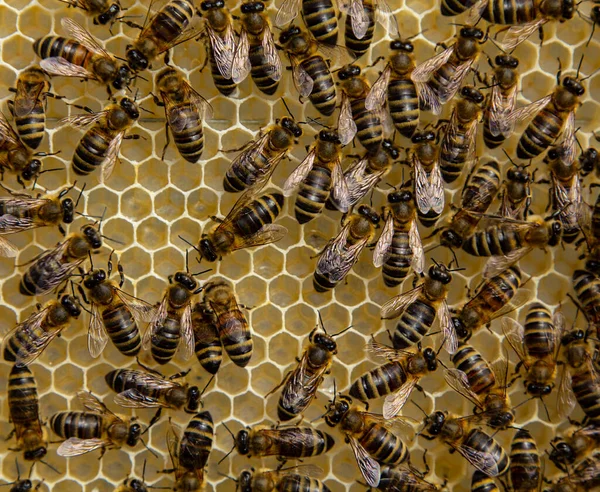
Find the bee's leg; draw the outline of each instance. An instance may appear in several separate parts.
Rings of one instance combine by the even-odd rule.
[[[272,394],[285,384],[285,383],[289,377],[292,371],[288,371],[288,372],[284,377],[281,382],[277,385],[264,396],[264,398],[266,398],[270,395]]]
[[[174,374],[167,379],[171,380],[178,379],[185,377],[191,370],[192,369],[187,369],[189,370],[179,372]]]
[[[165,378],[163,374],[162,374],[156,370],[149,367],[142,363],[139,359],[139,357],[136,358],[136,359],[139,366],[146,370],[146,371],[161,377],[161,378]]]
[[[175,472],[175,468],[171,468],[169,469],[165,469],[157,471],[157,473],[164,474],[168,474],[173,473]]]
[[[157,411],[150,421],[147,428],[145,429],[144,433],[148,432],[148,431],[153,425],[159,421],[162,413],[162,407],[159,407]]]
[[[9,441],[15,434],[16,433],[16,429],[14,427],[5,439],[5,441]]]
[[[216,216],[210,216],[210,219],[215,222],[218,223],[222,223],[224,220]]]
[[[168,121],[165,125],[166,142],[163,148],[162,154],[161,156],[161,160],[164,161],[167,149],[170,143],[170,135]]]
[[[165,65],[169,66],[170,64],[170,50],[165,51],[164,60]]]
[[[122,19],[121,23],[122,22],[128,26],[136,29],[143,30],[144,28],[144,27],[138,24],[131,21],[123,21]]]

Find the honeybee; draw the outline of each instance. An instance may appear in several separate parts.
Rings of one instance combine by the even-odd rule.
[[[588,490],[595,490],[600,484],[600,453],[595,452],[584,459],[574,467],[567,476],[563,477],[552,486],[552,492],[584,492]]]
[[[141,439],[142,429],[140,424],[125,421],[113,413],[91,393],[84,391],[78,391],[77,396],[86,411],[66,411],[53,414],[49,420],[50,427],[57,436],[65,440],[57,449],[57,455],[67,457],[76,456],[101,449],[103,454],[107,449],[120,448],[125,444],[133,448]]]
[[[170,141],[168,129],[170,129],[176,146],[181,156],[188,162],[195,163],[200,159],[204,148],[203,120],[207,110],[210,106],[208,102],[199,94],[192,87],[180,72],[170,67],[166,67],[157,75],[156,84],[161,101],[156,98],[155,103],[165,107],[166,127],[166,134],[167,140],[161,157],[163,161]]]
[[[346,48],[355,54],[357,58],[363,55],[369,50],[374,34],[375,24],[376,20],[384,27],[392,38],[399,37],[399,30],[397,21],[392,12],[390,7],[385,0],[350,0],[349,4],[342,6],[342,10],[346,10],[345,35],[345,44]]]
[[[522,221],[526,219],[529,214],[529,210],[531,202],[531,192],[530,185],[532,177],[527,168],[528,166],[517,165],[511,161],[513,167],[509,168],[506,174],[506,178],[503,186],[501,206],[499,212],[501,216]]]
[[[30,261],[31,265],[23,275],[20,282],[19,289],[21,294],[27,296],[36,296],[48,293],[68,279],[72,271],[78,267],[87,259],[89,254],[102,246],[102,237],[98,229],[91,225],[82,226],[80,233],[72,233],[62,242],[53,249],[45,251]]]
[[[224,95],[229,95],[234,91],[236,86],[231,77],[233,60],[236,44],[236,36],[233,25],[233,19],[230,12],[225,6],[224,0],[204,0],[200,6],[202,14],[206,21],[204,26],[203,37],[208,38],[207,52],[208,62],[210,62],[211,74],[216,88]]]
[[[71,38],[66,38],[58,36],[48,36],[35,40],[33,47],[34,52],[42,59],[40,65],[45,72],[52,75],[82,78],[86,80],[94,80],[106,86],[110,95],[111,92],[110,86],[118,91],[128,86],[133,77],[130,68],[125,64],[120,64],[115,56],[106,51],[94,37],[76,22],[67,17],[63,17],[60,22],[64,30]]]
[[[93,23],[96,25],[114,24],[118,19],[115,17],[121,12],[122,8],[119,1],[117,0],[113,3],[109,0],[60,0],[62,1],[70,6],[79,8],[86,12],[88,16],[93,17]]]
[[[358,259],[364,247],[374,239],[375,233],[375,228],[379,222],[379,216],[370,206],[362,205],[358,208],[358,212],[342,219],[342,228],[336,237],[330,240],[320,254],[315,270],[313,280],[313,286],[317,292],[324,292],[333,288],[344,279]]]
[[[490,324],[492,320],[504,315],[520,306],[529,300],[532,294],[530,290],[520,288],[523,284],[522,272],[518,266],[512,265],[497,275],[486,280],[471,299],[463,305],[458,314],[454,319],[454,326],[460,339],[469,339],[475,331],[486,325]]]
[[[399,285],[408,274],[410,268],[420,275],[423,271],[425,263],[424,252],[416,221],[416,209],[414,197],[411,191],[405,188],[398,191],[390,192],[387,197],[388,205],[382,214],[386,219],[381,235],[377,242],[373,255],[373,264],[377,267],[382,267],[382,274],[385,285],[392,287]]]
[[[234,55],[232,65],[232,80],[237,84],[241,83],[250,73],[258,89],[268,95],[274,94],[279,84],[282,74],[282,66],[273,37],[270,20],[265,12],[265,4],[261,1],[249,1],[242,4],[241,8],[242,18],[242,27],[238,43]]]
[[[422,100],[421,109],[431,110],[438,115],[442,106],[454,97],[473,65],[477,60],[481,51],[481,47],[487,37],[481,29],[471,26],[466,26],[461,29],[454,44],[432,58],[420,64],[413,70],[411,78],[416,83],[425,84],[432,93],[426,100]],[[436,99],[438,104],[431,107],[423,106],[430,98]]]
[[[465,238],[469,237],[475,230],[481,218],[481,214],[485,214],[497,193],[500,185],[500,170],[498,162],[493,159],[479,166],[469,177],[463,188],[461,199],[461,206],[452,217],[449,226],[443,229],[440,235],[440,244],[450,248],[460,248]]]
[[[144,479],[145,475],[146,467],[146,461],[144,461],[142,476],[142,479],[130,478],[125,479],[124,482],[115,489],[114,492],[147,492],[153,486],[147,486]]]
[[[379,343],[372,339],[367,349],[375,355],[385,358],[388,362],[375,368],[359,377],[351,386],[349,392],[350,396],[363,401],[386,396],[383,406],[383,416],[386,420],[396,416],[408,400],[413,390],[418,384],[421,378],[436,370],[438,365],[437,355],[433,349],[429,348],[415,350],[396,350]]]
[[[520,359],[515,372],[523,366],[527,373],[525,380],[525,386],[527,393],[541,398],[552,391],[557,370],[557,359],[560,346],[560,341],[565,321],[561,313],[557,311],[552,315],[544,305],[538,302],[534,302],[529,306],[524,327],[512,319],[505,316],[502,320],[502,328],[507,340]]]
[[[217,318],[214,312],[206,302],[200,302],[195,304],[192,312],[192,324],[195,340],[195,351],[197,359],[204,369],[211,374],[216,374],[220,367],[222,360],[222,355],[223,349],[219,334],[217,327]]]
[[[453,323],[446,300],[448,290],[448,286],[452,279],[451,270],[444,266],[436,263],[430,267],[428,275],[416,288],[392,298],[381,307],[381,318],[386,319],[399,318],[392,339],[394,349],[405,349],[419,342],[429,331],[437,316],[442,332],[445,346],[448,353],[452,354],[456,351],[458,343]]]
[[[594,425],[589,425],[585,427],[577,427],[564,435],[564,437],[557,437],[551,441],[552,450],[549,455],[552,462],[562,471],[567,472],[568,467],[580,462],[587,456],[594,453],[600,443],[600,428]]]
[[[448,414],[448,412],[437,411],[425,418],[423,431],[427,432],[419,435],[429,440],[439,439],[463,456],[470,464],[482,472],[491,477],[499,476],[507,472],[509,468],[509,458],[503,448],[498,444],[496,440],[483,431],[474,427],[475,423],[480,420],[480,416],[471,416],[459,418]]]
[[[45,131],[45,115],[46,97],[49,95],[50,83],[47,79],[46,74],[37,66],[32,66],[20,72],[17,81],[16,88],[9,88],[10,92],[15,92],[15,96],[14,101],[8,101],[8,107],[15,121],[15,125],[22,142],[28,147],[32,149],[37,149],[43,139]]]
[[[183,434],[181,442],[172,426],[168,431],[167,438],[167,445],[173,465],[175,476],[175,486],[173,490],[185,492],[200,492],[205,487],[204,469],[207,463],[212,447],[214,435],[214,428],[212,416],[207,410],[197,414],[191,419]]]
[[[126,134],[135,123],[140,115],[138,105],[131,99],[123,97],[118,103],[114,102],[106,106],[103,111],[95,112],[91,111],[86,115],[74,115],[61,120],[60,124],[81,128],[91,125],[79,142],[73,155],[71,168],[75,174],[84,176],[90,174],[97,168],[102,167],[101,180],[105,181],[110,177],[119,158],[120,147]],[[130,135],[132,139],[139,138],[139,135]]]
[[[310,475],[317,471],[323,471],[316,467],[307,465],[284,468],[280,467],[275,470],[262,469],[256,470],[254,468],[242,471],[237,481],[237,490],[243,492],[330,492],[330,489],[318,479]]]
[[[164,63],[168,63],[168,50],[177,45],[197,36],[198,32],[190,26],[196,11],[194,4],[191,0],[171,0],[157,11],[143,27],[127,21],[126,24],[141,29],[141,33],[126,49],[126,56],[129,66],[134,71],[141,71],[152,67],[151,63],[163,53],[166,53]]]
[[[240,367],[245,367],[250,361],[253,351],[253,345],[252,334],[247,320],[239,306],[231,284],[222,278],[209,280],[203,287],[204,291],[203,298],[204,303],[214,314],[216,318],[215,323],[221,343],[231,360]]]
[[[478,470],[475,470],[472,477],[471,488],[471,492],[500,492],[500,490],[496,484],[493,478],[482,472]]]
[[[330,0],[284,0],[279,9],[275,21],[275,25],[281,27],[288,24],[293,21],[300,10],[303,19],[312,36],[320,43],[330,46],[335,46],[337,43],[339,27],[338,26],[338,13],[335,8],[334,3]]]
[[[182,354],[186,361],[194,354],[194,335],[191,322],[193,299],[202,289],[191,273],[180,271],[168,277],[169,285],[165,291],[163,298],[142,339],[142,347],[146,350],[151,349],[152,356],[156,362],[162,365],[168,363],[174,356],[177,350],[181,346]]]
[[[73,296],[64,295],[58,300],[51,300],[42,308],[17,325],[3,338],[2,349],[4,360],[15,363],[19,367],[27,365],[34,361],[45,349],[70,323],[72,318],[77,319],[81,313],[79,303]]]
[[[18,193],[3,187],[12,196],[0,198],[0,256],[16,257],[19,251],[13,244],[1,236],[43,227],[58,226],[59,231],[64,235],[66,234],[61,223],[69,224],[73,222],[76,205],[70,197],[63,198],[74,186],[70,186],[62,190],[57,194],[39,195],[35,198],[25,193]]]
[[[257,196],[262,186],[255,186],[243,193],[225,218],[217,225],[202,235],[198,248],[202,258],[210,262],[215,262],[223,256],[239,249],[269,244],[281,240],[289,231],[283,226],[272,224],[281,212],[284,201],[283,195],[279,193],[273,193]]]
[[[25,188],[25,183],[37,178],[42,173],[42,162],[35,157],[48,155],[44,153],[39,153],[33,154],[23,143],[15,131],[0,111],[0,177],[7,171],[15,175],[18,182]]]
[[[289,196],[298,185],[300,185],[294,208],[295,216],[299,224],[305,224],[319,215],[330,197],[339,210],[347,213],[350,203],[350,197],[348,188],[341,165],[342,153],[342,147],[337,131],[321,130],[307,155],[304,159],[288,178],[284,185],[284,195]]]
[[[453,109],[450,121],[446,126],[441,140],[439,161],[442,178],[447,183],[452,183],[458,179],[464,170],[471,170],[475,164],[477,158],[476,151],[477,124],[482,120],[484,96],[476,88],[469,86],[465,86],[460,91],[461,97]]]
[[[508,381],[507,383],[508,364],[503,361],[490,366],[476,349],[469,345],[461,343],[452,358],[455,368],[445,369],[445,379],[449,386],[475,405],[475,413],[485,418],[486,424],[495,429],[505,429],[514,422],[514,413],[511,408],[510,399],[507,393]]]
[[[47,454],[47,441],[39,413],[39,403],[37,391],[37,385],[33,374],[27,366],[15,364],[12,368],[8,377],[7,396],[10,420],[14,426],[10,438],[14,432],[18,446],[11,451],[22,451],[24,460],[35,461],[40,460]]]
[[[330,402],[325,415],[325,422],[331,427],[339,426],[339,430],[345,435],[346,442],[350,444],[360,471],[367,484],[372,487],[377,487],[380,481],[381,471],[380,464],[393,465],[399,465],[408,459],[409,455],[408,447],[404,443],[397,435],[391,432],[389,428],[397,419],[392,420],[383,418],[383,416],[359,410],[358,406],[352,405],[352,398],[342,395],[338,395]]]
[[[513,438],[511,445],[510,458],[510,480],[512,488],[515,492],[534,492],[540,490],[542,479],[541,461],[539,452],[535,441],[530,432],[525,429],[519,429]]]
[[[442,489],[440,487],[425,480],[423,474],[413,469],[406,467],[402,467],[382,466],[381,471],[380,480],[377,489],[382,492],[418,492],[437,491]]]
[[[17,477],[15,481],[3,484],[1,485],[11,485],[10,492],[29,492],[33,490],[38,490],[41,486],[44,480],[41,480],[34,488],[31,479],[21,479],[20,470],[19,471],[18,461],[16,461]]]
[[[276,120],[275,124],[271,125],[261,130],[258,138],[249,142],[241,148],[242,152],[233,160],[223,179],[224,189],[229,192],[238,192],[246,190],[250,187],[262,183],[266,183],[281,160],[286,157],[293,147],[298,144],[297,139],[301,137],[303,132],[299,125],[292,118],[284,117],[280,120]]]

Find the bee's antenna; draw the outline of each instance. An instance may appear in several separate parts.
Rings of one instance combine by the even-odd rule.
[[[282,96],[281,100],[288,113],[291,117],[291,118],[295,120],[295,119],[293,115],[284,98]]]
[[[426,418],[430,417],[428,415],[422,407],[412,399],[410,401],[424,414]]]
[[[229,479],[237,483],[238,481],[239,480],[229,475],[225,474],[221,472],[217,472],[219,475]]]
[[[217,463],[220,464],[235,450],[236,446],[236,437],[226,424],[225,422],[222,422],[222,424],[233,438],[233,446],[231,450]]]
[[[353,328],[353,325],[351,325],[343,329],[339,332],[336,333],[330,336],[335,337],[336,337],[341,335],[346,332],[352,328]]]

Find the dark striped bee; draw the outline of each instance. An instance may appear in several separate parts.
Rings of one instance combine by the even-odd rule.
[[[365,54],[369,49],[373,39],[376,21],[384,27],[392,38],[397,38],[399,35],[399,30],[397,22],[389,6],[385,0],[349,0],[349,4],[343,5],[342,3],[341,9],[346,11],[345,34],[345,45],[347,49],[354,53],[357,58]]]
[[[39,404],[36,381],[32,372],[28,367],[15,364],[8,375],[7,393],[10,421],[14,426],[13,432],[16,437],[17,447],[10,450],[23,452],[23,458],[28,461],[35,461],[40,460],[47,454],[47,441],[39,413]]]
[[[165,52],[165,62],[168,63],[168,50],[176,45],[198,36],[198,32],[190,26],[196,11],[194,4],[191,0],[171,0],[154,14],[144,26],[139,26],[129,21],[125,22],[132,27],[140,28],[141,32],[135,40],[126,49],[126,56],[129,66],[134,71],[141,71],[152,67],[152,62]]]
[[[388,362],[373,369],[360,376],[350,387],[349,394],[354,398],[365,401],[386,396],[382,411],[384,419],[391,419],[397,415],[408,400],[413,390],[418,384],[421,378],[436,370],[438,366],[437,355],[433,349],[429,348],[415,350],[396,350],[379,343],[372,339],[367,349],[374,355],[385,358]]]
[[[34,52],[42,59],[40,63],[41,68],[50,75],[82,78],[86,80],[94,80],[106,86],[109,93],[111,92],[110,86],[118,91],[128,86],[133,76],[129,67],[118,62],[115,56],[106,51],[94,37],[76,22],[64,16],[61,20],[61,25],[70,38],[66,38],[58,36],[46,36],[35,41],[33,47]]]
[[[140,424],[133,423],[133,418],[129,423],[113,413],[91,393],[84,391],[79,391],[77,396],[86,411],[66,411],[53,414],[49,420],[50,427],[57,436],[64,440],[57,450],[59,456],[67,457],[76,456],[101,449],[103,454],[107,449],[120,448],[125,444],[133,448],[141,438],[142,429]]]
[[[505,337],[519,357],[519,363],[515,369],[517,373],[522,365],[527,373],[525,377],[525,387],[528,394],[541,397],[550,394],[553,388],[557,370],[557,361],[560,345],[560,341],[564,327],[565,319],[558,310],[552,315],[546,306],[537,301],[529,305],[524,327],[511,318],[506,317],[502,318],[502,326]]]
[[[480,416],[471,416],[459,418],[450,415],[446,412],[437,411],[425,418],[423,431],[427,432],[419,435],[429,440],[439,439],[463,456],[470,464],[482,472],[491,477],[499,476],[507,472],[509,468],[509,458],[504,450],[495,439],[473,425],[480,420]]]
[[[458,179],[464,170],[469,171],[474,167],[477,158],[476,147],[477,127],[483,116],[483,108],[484,96],[476,88],[469,86],[464,86],[460,92],[462,97],[457,102],[453,109],[450,121],[446,126],[440,144],[440,169],[443,180],[447,183],[452,183]]]
[[[381,215],[386,217],[384,227],[375,247],[373,255],[373,264],[377,267],[382,267],[382,274],[385,285],[391,287],[399,285],[408,274],[411,267],[416,273],[421,274],[425,266],[424,252],[416,221],[416,209],[415,202],[412,192],[407,189],[401,189],[389,193],[387,197],[388,204]]]
[[[170,67],[166,67],[157,75],[156,85],[161,100],[155,97],[155,104],[165,107],[166,127],[166,134],[167,140],[161,158],[163,160],[170,141],[168,129],[170,129],[176,146],[181,156],[188,162],[195,163],[200,159],[204,148],[203,119],[210,105],[201,95],[196,92],[180,72]]]
[[[294,189],[299,185],[299,189],[294,208],[295,216],[299,224],[304,224],[316,218],[321,212],[330,198],[333,204],[341,211],[347,212],[350,205],[350,197],[348,188],[341,165],[342,153],[342,147],[337,131],[321,130],[307,155],[304,159],[288,178],[284,185],[284,193],[287,197],[292,194]]]
[[[169,285],[165,291],[163,298],[154,315],[142,339],[142,345],[144,349],[151,349],[152,356],[156,362],[162,365],[168,363],[174,356],[177,350],[181,348],[184,360],[188,360],[194,353],[194,335],[191,322],[193,299],[202,289],[191,273],[179,271],[168,277]]]
[[[229,192],[241,192],[254,185],[266,183],[282,159],[286,157],[303,133],[301,128],[291,117],[284,117],[260,131],[258,138],[249,142],[241,148],[242,152],[233,160],[223,179],[224,189]]]
[[[45,116],[46,98],[49,94],[50,84],[45,73],[37,66],[32,66],[20,72],[17,81],[16,88],[10,88],[10,92],[15,92],[15,96],[14,101],[8,101],[8,106],[11,113],[14,118],[17,132],[25,145],[32,149],[37,149],[43,139],[45,131]]]
[[[594,453],[600,444],[600,428],[594,425],[589,425],[585,427],[577,427],[564,434],[563,437],[557,437],[551,441],[552,450],[549,455],[552,462],[562,471],[567,472],[569,467],[582,461],[587,456]]]
[[[379,222],[379,216],[370,206],[362,205],[358,208],[358,212],[342,219],[342,228],[336,237],[329,241],[321,253],[314,272],[313,285],[317,292],[325,292],[333,288],[344,279],[357,261],[363,249],[374,239],[376,226]]]
[[[172,426],[168,431],[167,438],[167,445],[172,462],[175,476],[175,486],[173,490],[185,492],[199,492],[204,490],[205,485],[204,469],[207,463],[212,447],[214,435],[214,428],[212,416],[207,410],[197,414],[191,419],[183,434],[181,442]]]
[[[463,306],[453,321],[459,338],[464,339],[469,339],[475,331],[486,325],[490,324],[492,320],[502,316],[519,307],[530,299],[532,292],[526,289],[519,289],[523,284],[522,272],[518,266],[512,265],[497,275],[486,280],[480,287],[475,295],[467,302]]]
[[[23,275],[20,282],[19,288],[21,295],[32,296],[42,295],[50,292],[68,279],[72,272],[84,262],[92,252],[99,249],[102,245],[102,237],[98,229],[91,225],[81,227],[81,232],[69,234],[64,241],[58,244],[55,248],[45,251],[30,261],[31,265]]]
[[[73,155],[71,168],[75,174],[84,176],[90,174],[97,168],[102,167],[101,180],[106,181],[112,173],[119,158],[120,147],[125,138],[137,139],[139,135],[132,135],[126,138],[126,134],[140,117],[139,106],[132,100],[123,96],[120,101],[109,104],[103,110],[98,112],[88,111],[89,114],[75,115],[62,119],[61,124],[77,128],[82,128],[91,125],[79,142]]]
[[[284,201],[283,195],[279,193],[273,193],[257,196],[262,186],[254,186],[243,193],[225,218],[217,225],[202,235],[198,248],[203,259],[213,262],[234,251],[240,249],[268,244],[278,241],[284,237],[288,231],[285,227],[272,224],[281,212]]]
[[[476,469],[472,477],[471,488],[471,492],[500,492],[500,490],[496,484],[493,478],[482,472]]]
[[[93,18],[93,23],[96,25],[114,24],[118,20],[117,15],[121,12],[122,8],[118,0],[112,3],[110,0],[60,0],[62,1],[70,6],[82,9],[89,16]]]
[[[288,24],[293,21],[300,11],[304,21],[312,36],[320,43],[330,46],[336,46],[338,37],[338,14],[332,0],[284,0],[279,9],[275,21],[275,25],[281,27]]]
[[[436,318],[438,318],[446,349],[451,354],[455,352],[458,344],[454,326],[446,300],[449,286],[452,279],[451,270],[444,266],[436,263],[430,267],[428,275],[416,288],[392,298],[381,307],[381,315],[383,319],[399,318],[392,339],[394,349],[405,349],[418,343],[428,333]]]
[[[202,15],[205,19],[203,37],[208,38],[207,53],[208,61],[210,65],[212,77],[216,88],[224,95],[229,95],[234,91],[236,86],[231,77],[234,53],[236,46],[236,36],[233,25],[233,17],[229,11],[225,6],[224,0],[204,0],[200,6]]]
[[[275,470],[263,469],[255,470],[254,468],[242,471],[237,481],[237,490],[240,492],[330,492],[330,489],[318,479],[312,476],[313,472],[322,471],[317,467],[304,465],[304,466],[289,467],[285,468],[280,467]]]
[[[588,456],[579,463],[570,471],[568,475],[561,478],[556,483],[552,484],[551,492],[584,492],[588,490],[596,490],[600,484],[600,453],[597,452]]]
[[[398,465],[409,459],[409,449],[397,435],[391,432],[390,427],[399,420],[385,419],[383,416],[359,410],[358,406],[352,405],[352,398],[342,395],[338,395],[330,402],[325,415],[325,422],[331,427],[337,427],[344,435],[352,450],[360,471],[367,484],[372,487],[377,487],[380,481],[381,471],[381,464],[390,465]]]
[[[0,113],[0,177],[7,171],[15,175],[18,182],[25,188],[25,183],[35,179],[42,173],[42,162],[35,157],[48,155],[44,153],[31,154],[33,153],[27,148],[1,112]]]
[[[126,293],[121,289],[125,280],[122,267],[118,265],[120,280],[119,284],[109,280],[112,272],[112,262],[109,257],[108,272],[102,269],[93,270],[86,274],[83,281],[83,286],[88,293],[81,292],[84,301],[90,303],[91,307],[88,334],[88,348],[91,356],[97,358],[104,350],[109,338],[117,349],[125,356],[137,356],[141,348],[141,338],[136,320],[150,321],[155,313],[154,307],[149,304]]]
[[[541,461],[539,452],[535,441],[530,432],[525,429],[519,429],[513,438],[511,445],[510,458],[510,480],[513,492],[535,492],[540,490],[542,479]]]
[[[509,218],[524,221],[529,214],[529,210],[531,202],[531,193],[530,184],[532,179],[531,174],[527,170],[527,166],[517,165],[511,162],[513,166],[508,169],[501,194],[502,198],[499,215]]]
[[[215,324],[222,345],[234,364],[240,367],[245,367],[250,361],[253,351],[253,343],[251,330],[247,320],[238,303],[231,283],[221,278],[212,279],[203,286],[204,291],[203,296],[204,303],[215,315]]]
[[[265,4],[261,1],[249,1],[242,4],[241,8],[242,18],[242,26],[238,43],[234,55],[232,65],[232,79],[236,85],[240,83],[250,74],[258,89],[267,95],[271,95],[275,93],[282,75],[282,66],[273,37],[270,20],[265,11]]]
[[[452,217],[448,226],[443,229],[440,235],[440,244],[450,248],[460,248],[464,240],[474,232],[481,219],[481,214],[485,214],[497,194],[500,184],[500,168],[498,162],[493,159],[476,168],[467,180],[463,188],[461,198],[461,206]]]
[[[505,429],[513,423],[515,418],[507,392],[508,384],[507,378],[508,372],[508,365],[505,361],[501,361],[491,366],[487,363],[479,352],[471,346],[461,343],[452,358],[455,368],[445,369],[445,379],[449,386],[475,405],[475,413],[485,418],[485,423],[495,429]]]
[[[12,257],[17,256],[19,251],[14,245],[2,236],[37,228],[58,226],[59,231],[64,235],[65,231],[61,223],[68,224],[73,222],[76,205],[70,197],[63,198],[74,186],[70,186],[62,190],[57,194],[40,195],[34,197],[24,193],[19,193],[6,189],[12,196],[0,198],[0,256],[7,256]]]
[[[222,360],[222,355],[223,349],[217,326],[217,318],[214,312],[207,303],[203,301],[195,304],[192,313],[192,324],[195,340],[195,351],[197,359],[204,369],[211,374],[216,374],[220,367]]]
[[[439,486],[426,481],[423,475],[416,470],[406,467],[401,467],[383,466],[381,469],[380,481],[376,489],[382,492],[430,492],[442,490]]]
[[[481,51],[481,47],[487,38],[482,30],[476,27],[466,26],[461,29],[454,44],[432,58],[420,64],[413,70],[411,78],[416,83],[426,84],[432,93],[430,97],[436,99],[439,104],[430,108],[422,104],[421,109],[431,110],[437,114],[441,109],[442,105],[451,100],[458,91],[468,73],[477,60]]]
[[[47,302],[45,306],[22,322],[4,336],[2,347],[4,360],[14,362],[16,366],[25,366],[34,361],[45,349],[70,323],[72,318],[78,318],[81,312],[78,301],[70,295],[63,295],[60,299]]]
[[[360,67],[356,65],[346,65],[337,73],[341,83],[342,97],[338,122],[338,132],[340,140],[343,145],[349,144],[356,136],[365,149],[372,153],[376,152],[383,143],[383,130],[381,112],[367,110],[365,103],[371,87],[366,77],[362,75]]]

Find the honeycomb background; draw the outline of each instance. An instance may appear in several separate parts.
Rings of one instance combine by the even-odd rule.
[[[332,293],[316,294],[311,283],[316,259],[311,259],[339,229],[339,215],[328,212],[301,228],[293,217],[293,200],[288,200],[279,223],[289,228],[289,235],[277,244],[250,251],[242,250],[213,265],[212,275],[224,276],[234,282],[239,302],[252,307],[248,314],[255,341],[254,355],[248,369],[240,369],[226,360],[203,401],[216,423],[216,435],[208,470],[209,490],[233,490],[235,484],[221,474],[237,476],[242,469],[252,466],[276,467],[275,460],[249,460],[234,453],[217,467],[217,462],[231,449],[231,437],[220,423],[225,421],[235,433],[243,426],[276,421],[277,394],[264,398],[294,364],[316,322],[316,308],[320,311],[330,334],[353,324],[353,329],[338,338],[339,354],[319,396],[305,414],[306,421],[318,418],[332,393],[333,377],[342,390],[373,364],[362,351],[370,336],[386,327],[379,317],[379,305],[401,291],[385,287],[366,250],[347,280]],[[134,131],[145,139],[123,142],[120,163],[105,187],[98,184],[96,175],[89,176],[79,211],[98,216],[107,208],[102,233],[120,242],[108,244],[94,259],[95,267],[105,267],[109,250],[114,246],[127,276],[125,290],[154,303],[161,298],[168,275],[184,267],[185,245],[179,234],[195,243],[212,215],[225,215],[237,197],[222,192],[222,177],[233,155],[219,151],[243,145],[261,128],[286,113],[279,99],[283,95],[298,121],[318,114],[309,104],[299,104],[288,72],[272,98],[256,92],[249,77],[230,98],[221,96],[213,86],[208,69],[198,72],[206,54],[202,44],[192,41],[175,48],[171,61],[188,75],[193,86],[210,101],[214,112],[205,124],[205,149],[201,163],[188,164],[170,147],[163,162],[160,158],[165,139],[163,110],[152,103],[152,77],[138,83],[141,105],[155,114],[144,113]],[[99,359],[91,359],[87,349],[87,317],[84,313],[31,367],[37,379],[42,419],[64,409],[80,409],[74,393],[85,388],[102,398],[112,410],[128,415],[114,405],[103,376],[112,368],[134,366],[133,361],[122,356],[110,343]],[[56,445],[51,446],[46,460],[61,473],[36,465],[31,478],[46,479],[40,490],[67,491],[111,491],[128,476],[141,476],[143,464],[147,459],[146,483],[167,487],[172,486],[172,476],[156,474],[170,465],[165,443],[167,423],[165,418],[152,429],[148,445],[162,456],[155,458],[142,447],[108,451],[101,461],[96,453],[67,460],[56,456]],[[20,70],[37,61],[30,46],[35,39],[51,32],[61,35],[60,18],[67,14],[90,29],[114,53],[122,55],[129,38],[138,33],[125,25],[114,25],[112,34],[58,1],[1,0],[0,4],[1,96],[6,100]],[[554,87],[558,56],[565,69],[575,68],[585,52],[582,72],[587,75],[597,69],[598,37],[585,47],[592,27],[578,16],[563,25],[547,24],[541,51],[535,35],[516,49],[523,86],[519,105],[549,94]],[[554,308],[561,303],[568,320],[573,321],[574,308],[566,298],[579,253],[569,246],[532,254],[520,266],[532,277],[527,286],[536,298]],[[389,0],[404,37],[422,33],[415,41],[417,61],[432,57],[435,44],[451,39],[461,18],[441,19],[438,0]],[[81,134],[57,125],[57,120],[77,110],[50,98],[48,134],[39,150],[62,152],[45,160],[45,169],[56,167],[67,170],[43,175],[40,185],[52,191],[75,179],[69,168],[70,158]],[[428,448],[432,482],[448,481],[447,490],[468,491],[473,468],[457,454],[449,455],[444,444],[406,436],[416,465],[421,466],[421,451]],[[0,259],[0,328],[5,332],[29,315],[41,299],[24,298],[17,292],[21,272],[12,259]],[[317,460],[326,483],[334,492],[364,490],[352,452],[335,429],[336,447]],[[553,398],[547,400],[551,421],[538,401],[531,401],[517,408],[517,424],[531,430],[542,452],[564,424],[557,421]],[[464,416],[472,412],[469,403],[446,387],[442,372],[421,381],[426,394],[414,392],[412,398],[428,412],[443,408]],[[105,88],[89,83],[55,77],[52,90],[74,103],[100,110],[106,103]],[[584,103],[577,113],[578,137],[585,149],[598,125],[600,74],[588,79]],[[458,307],[479,283],[482,264],[458,252],[459,262],[468,269],[454,275],[448,302]],[[57,230],[42,230],[10,238],[22,249],[16,264],[21,265],[61,239]],[[491,361],[504,357],[498,323],[493,324],[491,332],[482,329],[471,342]],[[312,142],[315,129],[304,125],[305,132],[290,161],[283,161],[273,176],[273,185],[278,189],[305,154],[304,146]],[[0,440],[1,476],[6,482],[16,479],[14,441]],[[162,369],[166,375],[191,366],[187,382],[203,387],[209,378],[194,358],[188,364],[180,360]],[[387,38],[379,25],[371,52],[359,62],[363,67],[388,50]],[[533,185],[533,210],[543,215],[547,200],[546,185]],[[0,407],[0,435],[9,435],[8,408],[3,397]],[[145,3],[124,1],[127,15],[144,16],[147,7]],[[490,152],[478,141],[479,155],[497,158],[505,170],[509,164],[500,150]],[[395,184],[401,183],[402,166],[398,163],[384,181]],[[525,400],[521,382],[510,387],[515,405]],[[447,263],[452,257],[441,247],[427,256]],[[385,185],[372,196],[377,209],[385,202]],[[508,452],[513,430],[496,435]],[[172,420],[184,428],[189,416],[171,411]],[[423,419],[414,405],[408,403],[403,414]],[[545,474],[550,478],[557,476],[553,465],[546,459]],[[504,147],[513,156],[517,140],[514,135]],[[541,160],[534,162],[538,179],[546,174]],[[497,51],[489,41],[483,50],[492,58]],[[141,421],[147,423],[153,412],[139,411]],[[0,395],[6,395],[6,377],[0,378]],[[372,83],[382,65],[367,72]],[[446,203],[451,203],[457,186],[447,192]],[[481,56],[480,68],[488,70],[485,55]],[[588,14],[590,3],[580,5],[582,13]],[[26,465],[20,459],[21,475],[27,475]],[[8,374],[9,366],[1,362],[2,374]],[[411,287],[411,277],[403,285],[403,292]],[[371,411],[380,410],[380,402],[374,402]],[[69,230],[77,230],[82,222],[76,221]],[[10,176],[6,185],[16,188]],[[228,4],[235,14],[240,7]],[[589,187],[582,192],[589,201]],[[314,425],[325,429],[322,419]],[[157,61],[154,75],[163,64]],[[525,313],[515,313],[522,322]],[[346,153],[363,152],[359,147]],[[152,362],[147,353],[141,360]]]

